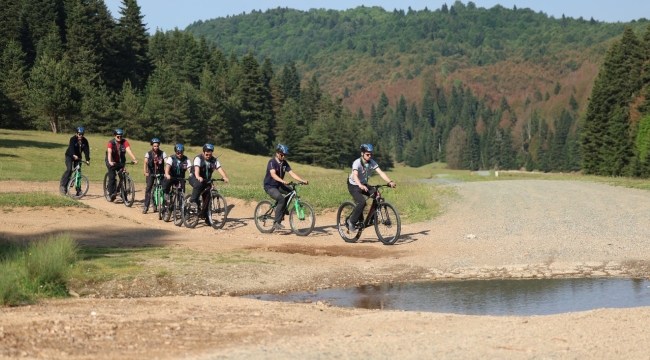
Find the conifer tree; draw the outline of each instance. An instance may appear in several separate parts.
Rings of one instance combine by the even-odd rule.
[[[20,45],[17,41],[11,40],[6,46],[2,55],[0,63],[0,91],[4,95],[0,106],[0,115],[3,119],[1,122],[3,126],[13,128],[28,128],[28,113],[26,115],[28,91],[26,79],[27,79],[27,66],[25,62],[26,57]]]
[[[117,32],[117,41],[119,45],[119,56],[122,67],[121,76],[122,79],[129,79],[131,83],[135,88],[140,89],[144,88],[150,72],[150,61],[148,55],[148,35],[146,26],[143,22],[144,17],[141,13],[137,0],[122,0],[122,5],[119,12],[121,16],[118,21]]]

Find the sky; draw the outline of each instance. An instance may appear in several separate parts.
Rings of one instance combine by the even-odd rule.
[[[176,27],[182,30],[192,23],[198,20],[205,20],[239,14],[253,10],[265,10],[269,8],[286,7],[301,10],[308,10],[312,8],[320,8],[342,10],[359,6],[381,6],[385,9],[391,11],[395,8],[406,10],[410,5],[413,10],[420,10],[427,7],[431,10],[439,9],[444,2],[451,6],[455,0],[409,0],[405,1],[373,0],[242,0],[233,2],[220,0],[137,0],[150,33],[154,33],[156,29],[167,30],[172,30]],[[472,0],[479,7],[490,8],[498,4],[510,9],[515,5],[519,8],[529,8],[537,12],[541,11],[550,16],[560,18],[563,14],[568,17],[578,18],[581,16],[588,20],[592,17],[596,20],[610,22],[626,22],[644,17],[650,19],[650,0],[591,0],[587,1],[567,0]],[[120,18],[119,9],[122,4],[122,0],[104,0],[114,18]],[[466,5],[469,0],[460,0]]]

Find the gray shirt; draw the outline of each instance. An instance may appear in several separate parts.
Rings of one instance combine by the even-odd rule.
[[[379,168],[379,166],[372,158],[366,165],[362,164],[361,158],[354,160],[352,167],[352,172],[350,175],[348,180],[350,184],[355,185],[359,185],[355,182],[353,174],[356,169],[358,172],[358,177],[360,181],[361,181],[363,185],[367,185],[368,180],[372,174],[373,171]]]

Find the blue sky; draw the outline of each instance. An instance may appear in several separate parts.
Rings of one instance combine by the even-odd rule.
[[[311,8],[321,8],[343,10],[363,5],[368,6],[382,6],[387,10],[411,8],[415,10],[422,10],[425,6],[432,10],[440,8],[443,3],[453,5],[454,0],[412,0],[408,1],[366,0],[261,0],[219,1],[215,0],[137,0],[145,17],[144,21],[152,34],[157,27],[163,30],[171,30],[177,27],[182,30],[188,25],[197,20],[204,20],[252,11],[252,9],[261,10],[278,7],[287,7],[302,10],[307,10]],[[600,21],[615,22],[619,21],[626,22],[644,17],[650,19],[650,0],[619,0],[615,1],[597,0],[584,1],[570,0],[548,0],[544,1],[522,0],[473,0],[478,7],[490,8],[498,4],[511,9],[515,5],[519,8],[529,8],[537,12],[542,11],[557,18],[564,14],[569,17],[577,18],[581,16],[587,20],[592,17]],[[119,17],[119,10],[122,0],[104,0],[115,19]],[[467,5],[468,0],[461,1]]]

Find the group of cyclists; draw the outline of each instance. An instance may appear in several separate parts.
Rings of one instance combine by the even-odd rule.
[[[170,201],[170,190],[186,177],[189,169],[189,181],[193,189],[190,201],[200,209],[200,195],[208,186],[214,170],[218,171],[223,178],[224,182],[228,183],[229,179],[217,158],[213,156],[214,148],[212,144],[203,144],[202,151],[191,162],[184,152],[184,145],[179,143],[174,146],[174,154],[170,156],[160,149],[160,139],[154,138],[150,140],[151,150],[144,155],[143,171],[146,181],[145,196],[142,213],[147,214],[151,200],[151,192],[156,175],[164,176],[162,186],[166,202]],[[348,191],[355,200],[356,206],[346,225],[352,232],[366,205],[366,196],[370,196],[371,190],[368,185],[368,180],[375,170],[390,187],[396,186],[381,169],[373,157],[373,145],[363,143],[360,147],[360,157],[353,162],[351,172],[347,180]],[[284,229],[283,220],[287,204],[284,196],[291,191],[284,179],[287,173],[297,181],[305,185],[309,183],[293,171],[286,158],[289,154],[289,149],[286,145],[278,144],[275,150],[275,156],[268,161],[263,184],[265,192],[277,202],[273,227],[277,229]],[[139,162],[133,153],[122,129],[115,129],[111,140],[107,143],[105,162],[109,175],[108,190],[112,200],[116,198],[116,175],[126,164],[127,152],[135,165]],[[76,133],[70,140],[69,146],[65,154],[66,170],[61,178],[60,191],[64,195],[67,190],[67,185],[74,162],[82,160],[82,154],[85,155],[86,165],[90,165],[89,146],[83,127],[78,127]]]

